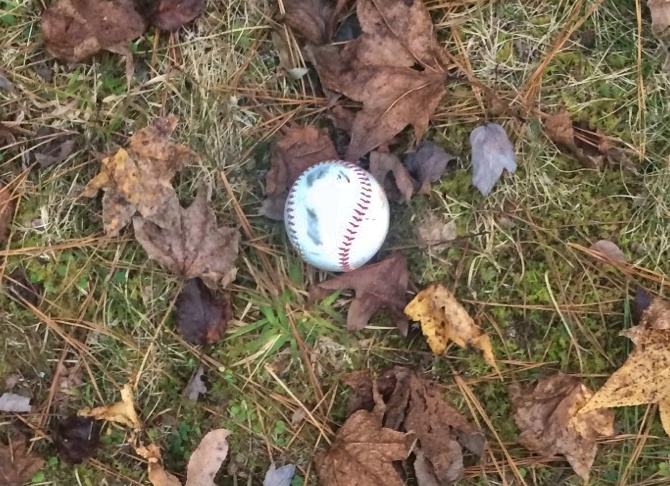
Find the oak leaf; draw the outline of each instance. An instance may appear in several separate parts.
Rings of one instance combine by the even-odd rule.
[[[550,457],[556,454],[563,454],[577,474],[586,481],[595,458],[597,450],[596,437],[614,435],[614,414],[607,410],[596,410],[582,414],[577,414],[581,407],[593,396],[593,392],[583,384],[580,377],[559,373],[541,379],[534,386],[524,387],[514,384],[509,387],[510,398],[514,411],[514,419],[521,432],[519,439],[521,443],[530,450],[539,454]]]
[[[320,130],[308,125],[292,127],[276,144],[272,151],[271,160],[272,167],[268,172],[266,178],[266,196],[268,197],[261,208],[261,214],[273,219],[279,220],[283,219],[284,205],[289,189],[302,173],[311,166],[324,161],[338,159],[338,155],[326,128]]]
[[[133,223],[136,238],[145,250],[150,258],[155,260],[176,274],[188,279],[199,277],[209,286],[213,288],[220,286],[224,287],[234,280],[236,273],[235,260],[237,256],[240,236],[238,229],[217,226],[216,214],[209,204],[209,189],[202,184],[193,203],[187,208],[179,208],[176,221],[170,226],[162,227],[149,218],[134,216]]]
[[[566,151],[578,160],[585,168],[596,169],[603,169],[607,165],[618,165],[626,169],[634,171],[636,166],[629,157],[619,148],[601,131],[584,120],[573,121],[568,111],[564,108],[547,118],[544,125],[547,136],[560,148]]]
[[[416,434],[417,442],[414,452],[419,463],[414,463],[416,474],[426,478],[434,478],[437,484],[449,484],[461,478],[464,473],[464,449],[478,456],[483,454],[486,442],[484,434],[445,400],[437,387],[407,368],[397,366],[391,369],[381,371],[374,382],[370,370],[352,373],[344,377],[344,382],[355,390],[349,410],[371,410],[374,405],[374,394],[379,393],[386,407],[382,426],[399,431],[411,431]]]
[[[413,433],[405,433],[383,427],[382,422],[385,406],[378,394],[375,392],[375,406],[373,411],[359,410],[352,414],[337,433],[334,443],[326,453],[316,457],[317,472],[322,486],[356,485],[361,486],[401,486],[405,484],[393,466],[393,461],[405,460],[412,450],[415,440]]]
[[[635,346],[625,362],[590,399],[580,411],[579,415],[586,414],[599,409],[638,405],[650,403],[658,404],[662,424],[667,434],[670,435],[670,305],[662,299],[654,298],[649,306],[643,311],[639,324],[620,333],[632,340]]]
[[[142,427],[142,423],[135,409],[135,404],[134,393],[131,385],[127,383],[122,388],[120,392],[121,396],[121,401],[93,408],[86,407],[78,411],[77,415],[81,417],[90,417],[99,420],[111,421],[133,429],[135,431],[139,431]]]
[[[44,11],[42,15],[42,30],[47,50],[52,56],[74,63],[81,62],[102,50],[118,53],[127,57],[127,75],[132,75],[132,55],[128,45],[129,41],[138,38],[145,32],[147,25],[145,20],[135,8],[136,2],[129,0],[108,1],[104,0],[59,0]]]
[[[363,33],[343,48],[332,45],[309,47],[306,54],[316,68],[323,87],[335,91],[363,104],[363,109],[357,113],[352,128],[351,141],[346,156],[347,160],[355,161],[371,150],[390,141],[409,124],[413,126],[416,139],[420,140],[427,129],[429,121],[445,92],[446,70],[445,53],[436,40],[432,23],[423,1],[403,2],[392,0],[359,0],[357,4],[357,14]]]
[[[170,142],[169,138],[177,124],[177,119],[173,114],[165,118],[158,118],[150,125],[140,130],[131,137],[127,149],[119,149],[116,154],[103,159],[101,172],[87,185],[81,195],[85,197],[93,197],[101,188],[104,192],[103,203],[103,221],[106,235],[116,236],[131,220],[137,212],[145,219],[163,228],[172,228],[179,220],[179,202],[173,187],[170,181],[188,162],[198,157],[190,148]]]
[[[32,477],[44,466],[45,462],[42,458],[29,451],[25,441],[23,437],[16,437],[10,440],[10,445],[0,444],[0,485],[7,486],[19,486],[29,482]]]
[[[452,341],[460,347],[473,347],[481,351],[486,362],[498,371],[489,337],[474,321],[465,309],[456,299],[451,292],[438,283],[433,283],[417,294],[413,300],[406,306],[404,311],[410,319],[420,322],[423,333],[434,355],[443,355],[449,341]]]
[[[210,344],[218,340],[223,336],[232,317],[231,304],[229,298],[209,289],[201,279],[195,278],[188,281],[179,295],[175,303],[175,318],[179,332],[187,342],[198,345]]]
[[[392,320],[402,334],[406,336],[408,331],[408,322],[402,311],[406,301],[405,296],[407,290],[408,280],[407,260],[403,255],[395,254],[375,264],[367,265],[345,273],[321,283],[310,290],[310,300],[323,298],[337,290],[353,289],[356,295],[348,310],[347,319],[347,330],[360,330],[366,327],[371,316],[380,309],[385,308],[391,315]]]

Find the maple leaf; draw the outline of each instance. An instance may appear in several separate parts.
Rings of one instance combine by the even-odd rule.
[[[376,392],[382,397],[386,407],[382,426],[399,431],[413,431],[416,435],[417,443],[414,451],[420,461],[418,465],[414,464],[417,473],[434,479],[439,484],[449,484],[461,478],[464,473],[463,448],[479,456],[483,454],[486,442],[484,434],[472,424],[443,398],[437,387],[407,368],[397,366],[391,369],[382,370],[374,381],[369,370],[349,374],[344,377],[344,382],[355,390],[349,410],[371,410],[374,405],[374,396]]]
[[[493,353],[489,337],[473,320],[462,305],[457,301],[451,292],[438,283],[433,283],[417,294],[413,300],[406,306],[404,311],[410,319],[420,322],[423,333],[434,355],[443,355],[449,341],[453,342],[463,348],[471,346],[482,351],[485,360],[489,365],[498,370]]]
[[[577,159],[584,167],[592,169],[603,169],[607,163],[620,166],[629,170],[635,171],[635,165],[629,157],[620,149],[601,131],[593,126],[585,120],[573,121],[568,111],[563,108],[555,114],[550,116],[545,120],[544,127],[549,138],[561,148],[565,150]]]
[[[429,121],[445,92],[445,53],[435,38],[433,26],[426,8],[422,1],[404,2],[393,0],[359,0],[357,4],[357,14],[363,33],[343,48],[332,46],[313,46],[307,48],[307,55],[316,68],[323,86],[364,104],[363,109],[357,113],[352,128],[351,141],[345,159],[354,161],[376,147],[388,142],[409,124],[413,126],[416,139],[420,141],[427,128]]]
[[[272,166],[266,177],[266,196],[268,196],[261,209],[261,214],[276,220],[283,220],[285,202],[289,189],[302,173],[311,166],[324,161],[338,159],[338,155],[326,128],[319,130],[312,126],[295,126],[288,130],[286,134],[278,141],[272,151],[271,160]]]
[[[597,452],[596,437],[614,435],[614,414],[609,411],[600,410],[578,415],[580,408],[593,396],[593,392],[584,385],[579,377],[559,373],[541,379],[533,387],[522,387],[516,384],[510,385],[509,392],[514,411],[514,420],[521,431],[520,442],[531,451],[550,457],[556,454],[563,454],[577,474],[586,481]]]
[[[514,149],[503,127],[497,124],[489,123],[476,128],[471,133],[469,137],[472,151],[472,158],[473,172],[472,183],[478,188],[482,195],[487,197],[505,169],[511,173],[515,172],[517,167]]]
[[[188,342],[198,345],[213,343],[222,337],[232,316],[231,304],[229,299],[212,291],[198,277],[188,281],[177,298],[175,306],[176,323],[180,333]]]
[[[165,118],[158,118],[152,124],[140,130],[131,137],[127,149],[119,149],[116,154],[102,160],[103,167],[100,173],[88,183],[81,195],[85,197],[94,197],[100,188],[104,191],[103,202],[103,219],[106,235],[115,236],[131,221],[133,216],[137,213],[159,226],[170,228],[179,220],[179,202],[170,181],[189,161],[197,158],[196,154],[187,147],[170,142],[169,138],[177,124],[177,119],[173,114]]]
[[[393,466],[393,461],[403,460],[407,458],[413,447],[415,440],[413,433],[402,433],[382,426],[385,405],[375,390],[375,407],[373,411],[361,410],[354,412],[339,430],[331,447],[325,454],[316,457],[316,462],[320,483],[324,486],[356,485],[361,486],[403,486],[404,483]]]
[[[0,485],[13,486],[18,486],[29,482],[34,475],[44,466],[45,461],[34,453],[29,451],[24,437],[16,437],[11,439],[9,445],[0,443]]]
[[[320,45],[330,41],[334,33],[336,17],[343,9],[349,0],[284,0],[283,4],[285,9],[285,14],[282,20],[289,26],[313,44]]]
[[[42,30],[47,50],[52,56],[74,63],[80,63],[103,49],[126,56],[126,75],[131,80],[133,69],[132,54],[128,46],[128,42],[141,36],[147,28],[146,20],[136,11],[134,0],[121,0],[113,2],[104,0],[60,0],[49,6],[42,14]]]
[[[240,236],[238,229],[218,227],[214,210],[209,206],[209,189],[202,184],[193,203],[187,208],[179,208],[177,221],[168,227],[162,227],[150,219],[139,216],[133,217],[133,225],[137,241],[141,244],[150,258],[157,261],[176,274],[188,279],[199,277],[209,286],[213,288],[220,286],[224,287],[234,280],[236,273],[235,260],[237,256]]]
[[[386,308],[391,314],[393,321],[401,333],[406,336],[408,331],[408,322],[402,311],[406,301],[405,297],[408,281],[407,259],[403,256],[396,253],[377,263],[361,267],[321,283],[310,290],[310,300],[322,298],[337,290],[354,289],[356,295],[348,310],[347,319],[347,330],[359,330],[365,328],[373,314],[381,308]]]
[[[632,340],[635,346],[625,362],[594,395],[579,412],[579,416],[600,409],[654,403],[658,404],[662,424],[667,434],[670,435],[670,304],[655,297],[642,313],[639,324],[620,333]]]

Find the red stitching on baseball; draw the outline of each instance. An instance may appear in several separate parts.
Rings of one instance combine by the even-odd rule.
[[[361,194],[357,202],[345,231],[344,239],[338,249],[339,261],[340,265],[345,272],[351,270],[350,253],[351,248],[359,229],[360,225],[370,206],[372,199],[372,185],[366,172],[356,165],[347,163],[346,166],[352,169],[357,174],[357,179],[361,187]]]

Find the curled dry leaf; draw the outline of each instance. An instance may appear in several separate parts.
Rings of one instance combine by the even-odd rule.
[[[393,461],[405,460],[412,450],[415,440],[413,433],[405,433],[383,427],[382,423],[385,407],[383,400],[375,390],[375,406],[373,411],[359,410],[353,413],[339,430],[331,447],[325,454],[316,457],[317,472],[322,486],[356,485],[361,486],[377,486],[381,484],[388,486],[401,486],[405,484],[393,466]]]
[[[430,184],[438,181],[446,169],[450,161],[455,160],[456,157],[446,152],[434,143],[429,141],[424,141],[419,144],[414,152],[407,154],[404,161],[404,165],[415,180],[417,181],[419,188],[418,192],[426,194],[430,192]]]
[[[196,345],[209,344],[217,341],[223,336],[232,317],[231,303],[228,297],[209,289],[199,277],[188,281],[176,301],[175,306],[176,324],[181,335],[189,342]]]
[[[417,442],[414,452],[419,463],[414,462],[415,476],[421,476],[429,485],[431,477],[438,484],[450,484],[464,475],[463,450],[469,451],[480,457],[483,454],[486,442],[484,434],[473,425],[444,399],[436,386],[420,377],[414,371],[401,367],[380,371],[378,378],[373,382],[372,373],[368,370],[345,375],[344,382],[355,390],[350,410],[366,409],[371,410],[374,405],[374,395],[377,391],[382,397],[386,407],[383,420],[383,426],[398,431],[411,431],[416,434]]]
[[[652,30],[655,36],[660,38],[665,37],[668,33],[668,28],[670,25],[670,0],[647,0],[647,4],[650,11],[652,22]]]
[[[586,481],[588,477],[597,452],[596,438],[600,436],[614,436],[614,414],[608,410],[599,410],[577,415],[581,407],[593,396],[593,392],[583,384],[581,378],[559,373],[543,378],[533,387],[524,387],[514,384],[509,387],[510,398],[514,411],[514,419],[521,432],[519,439],[522,444],[530,450],[539,454],[550,457],[556,454],[563,454],[577,474]]]
[[[579,161],[585,168],[594,169],[603,169],[607,164],[620,166],[626,169],[634,171],[636,166],[629,157],[598,129],[583,120],[577,121],[572,120],[568,111],[563,107],[559,112],[547,118],[545,122],[545,130],[549,138],[560,148],[565,150]]]
[[[374,151],[370,153],[370,172],[380,184],[383,188],[389,200],[408,203],[414,193],[415,182],[396,155]]]
[[[639,324],[620,333],[632,340],[635,346],[625,362],[590,399],[579,412],[580,416],[600,409],[654,403],[658,404],[662,424],[667,434],[670,435],[670,367],[670,304],[658,298],[653,298],[650,305],[643,311]]]
[[[351,140],[346,156],[347,160],[355,161],[373,149],[390,141],[409,124],[413,126],[416,139],[420,141],[427,128],[429,121],[445,92],[446,67],[445,55],[435,36],[431,20],[423,1],[403,2],[392,0],[360,0],[356,3],[358,17],[363,33],[343,48],[330,45],[307,48],[307,55],[316,68],[323,87],[340,93],[353,100],[363,103],[363,109],[357,113],[352,129]],[[415,69],[417,63],[423,69]]]
[[[234,280],[236,273],[235,261],[237,257],[240,235],[237,229],[218,226],[215,213],[209,203],[209,188],[203,184],[198,189],[197,196],[191,205],[185,209],[178,206],[176,220],[169,226],[161,226],[151,218],[140,216],[133,217],[133,225],[136,238],[148,254],[149,258],[154,259],[174,273],[188,279],[199,277],[211,288],[224,287]]]
[[[128,42],[141,36],[147,28],[146,20],[136,11],[134,0],[119,0],[114,2],[105,0],[60,0],[46,8],[42,15],[42,29],[47,51],[54,57],[74,63],[81,62],[100,51],[105,50],[125,55],[129,61],[127,75],[132,72],[132,55],[128,47]]]
[[[94,455],[100,443],[100,427],[98,422],[92,418],[73,415],[59,421],[54,437],[54,443],[58,449],[59,457],[69,464],[79,464],[85,461]]]
[[[103,219],[106,235],[115,236],[129,223],[137,212],[145,219],[163,228],[171,228],[179,222],[179,202],[170,181],[188,162],[197,158],[196,154],[187,147],[170,142],[169,138],[177,124],[177,119],[173,114],[165,118],[158,118],[152,124],[140,130],[131,137],[127,149],[119,149],[116,154],[103,159],[101,172],[88,184],[82,193],[82,197],[93,197],[101,188],[104,192],[103,203]]]
[[[0,412],[21,413],[28,413],[32,411],[32,407],[30,403],[31,398],[9,392],[5,392],[0,397]]]
[[[410,319],[420,322],[423,333],[434,355],[441,355],[446,349],[448,342],[452,341],[460,347],[473,347],[481,351],[486,362],[498,371],[488,335],[474,322],[465,309],[456,299],[451,292],[438,283],[433,283],[417,294],[413,300],[406,306],[405,312]]]
[[[301,174],[308,168],[317,163],[338,158],[334,145],[326,129],[319,130],[311,126],[297,126],[290,129],[277,143],[273,149],[271,159],[272,166],[266,177],[266,199],[260,211],[263,215],[276,220],[283,220],[284,205],[289,189]]]
[[[406,336],[408,331],[408,322],[402,311],[405,305],[405,295],[407,290],[408,280],[407,260],[404,256],[397,254],[390,256],[378,263],[364,266],[321,283],[310,290],[310,300],[326,297],[337,290],[353,289],[357,295],[351,304],[347,316],[347,330],[359,330],[365,328],[373,314],[381,308],[385,308],[391,315],[392,320],[402,334]]]
[[[196,449],[191,456],[187,468],[187,477],[186,486],[217,486],[214,482],[214,478],[228,454],[228,443],[227,438],[232,432],[226,429],[216,429],[209,432],[204,436]]]
[[[203,13],[206,5],[206,0],[153,0],[149,10],[146,15],[152,25],[166,31],[173,31],[190,22]]]
[[[161,452],[158,446],[153,443],[146,447],[143,446],[135,447],[136,454],[148,461],[148,478],[153,486],[182,486],[178,478],[165,470],[162,464]]]
[[[283,17],[283,21],[295,31],[314,45],[320,45],[329,42],[332,38],[334,33],[336,17],[348,3],[348,0],[284,0],[285,15]]]
[[[472,182],[485,198],[490,192],[503,173],[505,169],[511,173],[515,172],[517,167],[514,149],[504,129],[501,125],[489,123],[476,128],[471,133],[469,138],[472,152],[472,159],[473,173]]]
[[[612,260],[621,262],[625,263],[628,261],[626,256],[620,248],[614,243],[608,240],[600,240],[595,243],[588,249],[599,252]]]
[[[135,409],[134,396],[133,390],[131,384],[125,384],[120,391],[121,397],[121,401],[115,403],[94,408],[85,407],[78,412],[79,417],[90,417],[95,419],[114,422],[133,429],[135,431],[139,431],[142,427],[141,421]]]
[[[0,444],[0,485],[7,486],[19,486],[29,482],[34,475],[44,466],[45,461],[34,453],[29,451],[26,441],[23,437],[15,437],[10,440],[10,445]]]

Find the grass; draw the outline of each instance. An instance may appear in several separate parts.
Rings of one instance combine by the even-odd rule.
[[[326,276],[302,264],[289,248],[282,226],[257,215],[271,148],[282,126],[293,123],[324,123],[325,98],[313,94],[306,77],[295,81],[282,65],[302,66],[293,36],[276,19],[275,2],[212,2],[201,19],[171,37],[151,31],[134,43],[136,78],[126,90],[123,59],[107,53],[76,67],[52,61],[45,54],[40,37],[39,4],[25,0],[1,0],[0,5],[0,66],[17,91],[0,91],[0,120],[17,131],[17,144],[2,152],[1,176],[21,196],[2,266],[4,276],[19,266],[46,290],[39,309],[27,309],[10,299],[6,288],[0,298],[2,310],[0,376],[20,375],[19,389],[30,393],[38,407],[34,415],[0,415],[0,437],[20,429],[36,437],[33,446],[48,462],[36,484],[147,484],[145,468],[124,442],[124,431],[110,426],[103,438],[104,450],[88,463],[70,468],[58,459],[48,436],[59,416],[116,400],[122,383],[134,381],[139,409],[170,470],[182,474],[190,453],[206,431],[224,425],[232,430],[230,455],[219,484],[260,484],[269,463],[297,462],[302,485],[317,484],[312,459],[316,450],[325,447],[346,416],[348,394],[338,379],[346,371],[399,364],[412,367],[441,383],[448,397],[486,431],[490,446],[481,465],[469,465],[463,484],[581,485],[565,462],[537,458],[518,445],[504,383],[474,353],[451,348],[445,357],[433,358],[415,326],[405,341],[379,315],[371,328],[351,335],[342,328],[349,298],[347,294],[308,307],[307,289]],[[559,370],[581,374],[595,388],[624,361],[631,344],[617,332],[632,325],[627,300],[637,284],[665,294],[669,230],[667,93],[670,88],[663,51],[651,35],[648,11],[640,0],[640,22],[633,2],[552,2],[428,2],[440,39],[467,74],[488,89],[452,83],[427,136],[460,157],[429,196],[416,196],[409,205],[393,207],[394,223],[385,248],[401,247],[408,257],[414,290],[436,279],[449,286],[492,336],[506,381],[525,381]],[[202,162],[183,171],[174,181],[185,203],[191,200],[199,180],[208,179],[217,184],[213,200],[221,224],[241,226],[236,203],[247,220],[233,293],[234,317],[225,340],[202,351],[187,344],[173,331],[171,307],[182,282],[148,259],[129,233],[113,240],[102,236],[100,201],[77,197],[99,168],[98,155],[112,151],[151,119],[168,112],[181,117],[175,138],[202,154]],[[602,443],[592,474],[592,486],[668,484],[670,445],[652,406],[616,410],[619,435]],[[539,119],[563,105],[623,143],[639,166],[638,174],[612,168],[600,173],[583,169],[545,138]],[[503,123],[515,142],[520,169],[484,200],[470,185],[467,133],[485,118]],[[34,145],[30,135],[42,125],[77,132],[77,150],[62,163],[41,171],[23,172],[23,155]],[[440,253],[418,248],[413,228],[429,211],[448,215],[466,239]],[[625,272],[603,264],[580,248],[604,238],[615,240],[636,265],[654,273]],[[45,408],[59,363],[78,370],[82,382]],[[202,360],[210,383],[208,394],[195,404],[184,400],[180,393]],[[489,94],[511,103],[508,111],[495,110]],[[36,72],[45,64],[53,70],[47,82]],[[221,180],[222,171],[230,185],[230,193]]]

